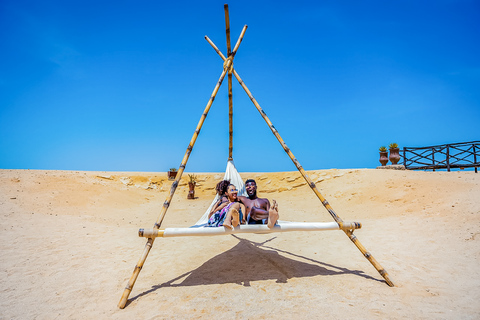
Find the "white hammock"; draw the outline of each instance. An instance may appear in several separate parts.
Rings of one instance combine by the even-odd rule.
[[[221,235],[241,233],[266,233],[296,231],[312,231],[335,230],[341,229],[337,222],[294,222],[278,220],[276,225],[271,229],[266,225],[239,225],[232,230],[223,226],[217,227],[207,227],[205,226],[208,221],[208,215],[219,198],[218,193],[211,204],[200,219],[191,228],[166,228],[165,230],[151,229],[139,229],[139,237],[168,237],[191,236],[206,236]],[[239,196],[247,196],[244,183],[241,177],[235,167],[233,160],[229,160],[227,164],[224,180],[229,180],[237,188]],[[360,228],[361,224],[357,222],[343,222],[343,229],[347,230]]]

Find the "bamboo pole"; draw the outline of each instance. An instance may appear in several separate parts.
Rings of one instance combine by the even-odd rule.
[[[178,171],[176,178],[171,187],[170,193],[164,203],[161,211],[153,228],[157,230],[159,229],[162,223],[171,201],[181,178],[187,162],[197,138],[217,93],[231,64],[231,60],[226,61],[226,67],[223,71],[204,110],[195,130]],[[144,250],[124,291],[120,301],[118,307],[122,309],[124,308],[138,276],[153,245],[155,238],[148,238]]]
[[[393,282],[390,280],[387,272],[366,249],[360,242],[354,234],[353,236],[353,230],[348,230],[343,227],[343,221],[335,212],[328,202],[319,191],[316,187],[315,183],[308,176],[305,171],[281,137],[278,132],[269,119],[266,114],[255,99],[243,81],[234,69],[233,73],[263,118],[266,122],[273,133],[295,165],[308,184],[330,214],[334,220],[338,223],[340,227],[350,239],[385,280],[389,286],[394,286]]]
[[[247,25],[244,25],[240,35],[234,48],[233,51],[228,54],[228,58],[226,58],[211,40],[206,35],[205,38],[222,58],[224,61],[224,67],[226,67],[225,63],[226,63],[228,59],[232,61],[228,69],[229,91],[229,160],[233,160],[233,108],[232,80],[233,60],[234,56],[235,56],[242,41],[245,33],[248,27]],[[227,49],[228,51],[229,37],[229,25],[227,25],[227,34],[228,32],[227,41]],[[226,6],[226,22],[228,18],[228,6]]]
[[[229,13],[228,4],[224,4],[225,18],[226,28],[226,32],[227,50],[227,56],[229,56],[231,52],[230,35],[230,28]]]
[[[357,237],[353,234],[353,230],[349,230],[343,227],[343,221],[335,212],[328,202],[319,191],[316,187],[315,183],[309,178],[305,171],[281,137],[272,123],[251,93],[247,86],[237,73],[235,69],[233,69],[233,73],[236,78],[251,100],[273,133],[295,165],[298,170],[334,220],[338,223],[340,227],[350,239],[385,280],[389,286],[394,286],[393,282],[390,280],[387,272],[366,249],[360,242]],[[207,39],[207,40],[212,46],[222,59],[226,61],[225,58],[213,43]]]
[[[228,70],[228,87],[229,109],[229,156],[228,160],[233,160],[233,103],[232,80],[232,74],[231,70]],[[225,15],[226,31],[227,53],[228,58],[231,54],[230,28],[229,13],[228,8],[228,4],[224,4]]]

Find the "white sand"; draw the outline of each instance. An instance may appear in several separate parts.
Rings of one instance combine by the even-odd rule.
[[[165,174],[11,170],[0,170],[0,284],[0,319],[145,319],[170,318],[309,319],[316,318],[339,319],[480,319],[480,175],[473,172],[421,172],[382,170],[333,170],[311,171],[310,175],[339,216],[345,220],[362,222],[363,228],[355,232],[360,241],[389,273],[397,287],[388,287],[378,273],[341,231],[279,233],[275,234],[157,239],[133,290],[127,307],[121,310],[116,307],[125,286],[143,250],[145,239],[137,237],[138,228],[152,228],[171,185]],[[333,221],[297,172],[241,174],[243,178],[256,177],[261,197],[278,200],[281,219],[299,221]],[[183,227],[195,224],[214,196],[214,186],[224,174],[201,174],[196,200],[187,200],[186,179],[179,187],[162,227]]]

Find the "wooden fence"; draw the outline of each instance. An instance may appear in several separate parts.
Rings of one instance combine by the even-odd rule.
[[[477,167],[480,167],[480,141],[472,141],[474,142],[469,142],[423,147],[403,147],[403,163],[406,169],[413,170],[426,170],[447,169],[447,171],[456,168],[460,168],[461,169],[474,167],[477,174]]]

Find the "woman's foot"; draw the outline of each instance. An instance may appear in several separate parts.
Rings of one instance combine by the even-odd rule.
[[[239,212],[237,208],[230,208],[223,223],[223,225],[227,227],[232,229],[232,230],[239,225],[240,221]]]
[[[223,226],[229,229],[234,230],[234,228],[231,224],[229,220],[229,222],[225,221],[224,220]]]
[[[279,217],[278,210],[278,204],[275,199],[274,201],[273,199],[273,205],[270,207],[269,212],[268,222],[267,224],[268,228],[273,228]]]
[[[233,227],[237,227],[240,223],[240,215],[238,210],[234,208],[232,208],[231,211],[232,220],[231,223]]]

